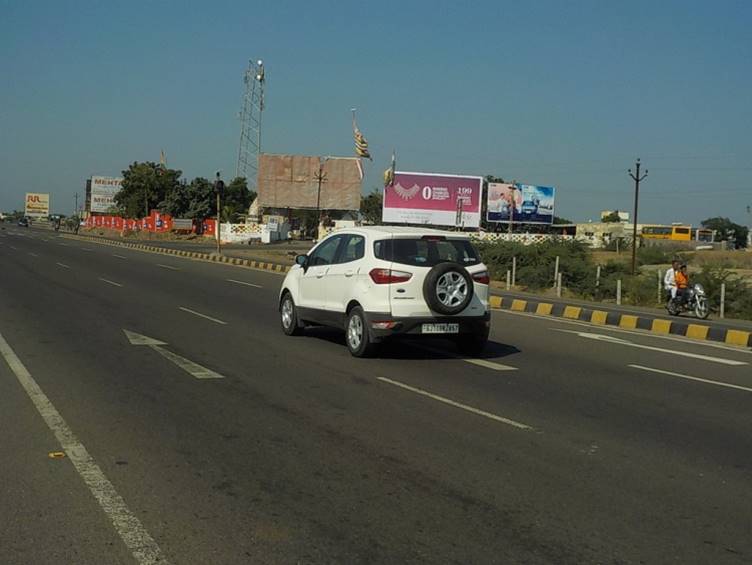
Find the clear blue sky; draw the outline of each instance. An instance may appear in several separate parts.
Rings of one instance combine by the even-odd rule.
[[[359,125],[371,144],[375,163],[366,165],[365,192],[376,186],[395,146],[399,169],[491,175],[557,187],[557,215],[581,221],[596,217],[600,209],[632,209],[633,185],[626,172],[638,155],[650,172],[641,192],[641,220],[648,222],[692,221],[721,214],[746,225],[752,221],[745,208],[752,203],[752,3],[744,1],[520,1],[230,2],[28,2],[0,0],[0,210],[21,208],[25,191],[51,192],[54,211],[71,212],[74,196],[91,174],[117,175],[134,160],[158,160],[161,147],[166,150],[169,166],[183,170],[185,177],[210,176],[217,168],[232,176],[237,153],[242,74],[249,58],[263,58],[267,68],[267,105],[264,115],[264,151],[278,153],[352,155],[350,107],[359,108]]]

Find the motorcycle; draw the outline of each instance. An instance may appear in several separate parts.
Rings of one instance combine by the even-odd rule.
[[[700,319],[706,319],[709,314],[709,309],[708,300],[703,285],[696,283],[686,289],[683,299],[678,297],[674,299],[669,299],[666,307],[670,315],[677,316],[685,312],[693,312],[696,317]]]

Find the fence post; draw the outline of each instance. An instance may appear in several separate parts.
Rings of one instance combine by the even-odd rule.
[[[662,273],[661,269],[657,269],[657,304],[661,304],[663,302],[662,297]]]
[[[725,283],[722,283],[721,286],[720,305],[720,309],[719,314],[720,318],[724,318],[725,314]]]
[[[616,299],[616,303],[617,305],[621,305],[621,300],[622,288],[621,279],[618,279],[617,282]]]
[[[599,289],[600,283],[601,269],[601,265],[597,265],[596,274],[596,281],[595,286],[597,292]]]
[[[557,276],[557,297],[561,297],[562,283],[562,273],[558,271]]]
[[[506,275],[506,289],[507,291],[510,290],[511,286],[511,271],[509,270],[507,270]]]
[[[559,271],[560,257],[556,255],[555,262],[554,285],[556,286],[558,282],[559,278]]]
[[[513,257],[512,266],[512,278],[511,283],[512,287],[516,286],[516,256]]]

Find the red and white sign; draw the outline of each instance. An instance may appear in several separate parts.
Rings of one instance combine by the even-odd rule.
[[[403,172],[396,171],[392,185],[386,186],[384,191],[382,220],[386,222],[416,224],[423,224],[475,228],[479,228],[481,212],[482,177],[427,173]]]

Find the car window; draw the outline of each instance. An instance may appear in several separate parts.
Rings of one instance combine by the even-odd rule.
[[[314,266],[329,265],[333,263],[338,248],[344,236],[338,235],[327,240],[314,250],[309,259],[309,265]]]
[[[398,238],[390,240],[379,240],[374,243],[374,253],[377,258],[407,265],[432,267],[441,262],[455,262],[466,266],[475,265],[481,262],[476,250],[468,240],[421,238]]]
[[[344,243],[337,262],[340,263],[345,263],[354,261],[363,258],[365,253],[365,238],[360,235],[348,235],[345,243]]]

